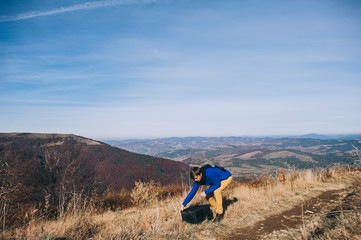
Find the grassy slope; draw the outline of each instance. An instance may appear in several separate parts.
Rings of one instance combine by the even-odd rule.
[[[205,222],[199,225],[193,225],[182,222],[178,210],[181,203],[189,189],[185,189],[183,196],[169,198],[165,200],[152,203],[148,206],[132,208],[114,212],[109,211],[102,214],[95,214],[90,208],[70,213],[63,218],[56,221],[39,221],[35,219],[26,226],[12,231],[3,232],[0,237],[5,239],[9,238],[24,239],[50,239],[54,238],[79,239],[188,239],[219,239],[236,237],[238,231],[242,228],[253,225],[258,221],[266,219],[270,216],[280,213],[297,205],[301,205],[305,200],[315,197],[322,192],[337,189],[344,189],[349,186],[357,179],[361,179],[361,172],[350,172],[338,169],[333,169],[327,173],[315,173],[310,170],[300,172],[286,173],[286,182],[282,183],[268,178],[261,179],[253,185],[234,183],[225,193],[227,200],[236,197],[238,201],[228,206],[224,220],[220,223]],[[287,230],[288,234],[278,235],[285,239],[303,239],[310,236],[316,223],[309,227],[305,225]],[[205,204],[204,200],[197,197],[193,198],[192,204]],[[354,222],[360,219],[360,214],[356,214]],[[325,236],[317,236],[323,239],[329,239]]]

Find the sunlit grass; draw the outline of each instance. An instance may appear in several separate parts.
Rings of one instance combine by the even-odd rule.
[[[34,219],[27,225],[17,229],[4,232],[0,235],[2,239],[14,238],[19,239],[51,239],[55,238],[78,239],[187,239],[214,239],[218,236],[229,236],[236,235],[237,229],[251,225],[270,216],[291,208],[307,199],[317,196],[320,192],[335,189],[340,189],[348,185],[356,178],[361,176],[361,172],[351,172],[337,168],[326,171],[315,172],[310,170],[302,171],[285,171],[285,181],[280,181],[276,178],[266,177],[250,183],[239,183],[235,182],[223,193],[227,200],[237,198],[238,202],[232,202],[228,207],[225,213],[225,217],[221,223],[214,224],[208,221],[198,225],[194,225],[182,222],[179,212],[179,208],[189,189],[184,189],[182,195],[164,197],[160,199],[154,198],[154,194],[147,192],[151,201],[147,202],[145,198],[141,199],[142,204],[121,210],[107,211],[100,214],[95,208],[87,208],[75,214],[71,213],[65,214],[61,219],[44,221]],[[206,204],[205,200],[197,196],[192,200],[192,205],[201,204]],[[359,220],[360,216],[352,216],[353,219]],[[158,187],[154,185],[152,191],[156,191]],[[145,189],[138,189],[138,195]]]

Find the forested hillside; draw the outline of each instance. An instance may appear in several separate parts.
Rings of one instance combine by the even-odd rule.
[[[99,195],[106,191],[119,192],[122,188],[129,189],[133,188],[137,180],[148,182],[152,180],[163,185],[178,184],[182,182],[182,178],[186,176],[188,169],[187,164],[166,159],[137,154],[111,146],[107,144],[78,136],[61,134],[0,134],[0,182],[2,183],[0,200],[2,215],[6,213],[8,221],[23,217],[18,214],[32,208],[45,211],[56,215],[75,194],[81,194],[84,198]]]

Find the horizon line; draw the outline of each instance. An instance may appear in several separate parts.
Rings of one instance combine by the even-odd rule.
[[[267,138],[292,137],[298,137],[311,135],[322,136],[330,137],[335,136],[351,136],[355,135],[357,136],[361,136],[361,133],[334,133],[326,134],[312,133],[309,133],[305,134],[283,134],[261,135],[236,135],[230,136],[232,135],[226,136],[185,136],[181,137],[181,136],[159,137],[155,137],[133,138],[96,138],[100,141],[120,141],[147,140],[157,140],[173,138],[183,138],[181,139],[188,138],[228,138],[232,137],[241,138]]]

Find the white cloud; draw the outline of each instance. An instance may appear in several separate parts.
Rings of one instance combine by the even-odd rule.
[[[63,7],[50,10],[46,11],[36,11],[25,13],[10,17],[4,16],[0,18],[0,22],[2,22],[17,21],[36,17],[43,16],[58,14],[68,12],[78,11],[81,10],[98,8],[105,7],[121,5],[140,4],[144,4],[152,2],[155,2],[155,0],[106,0],[104,1],[96,1],[79,4],[67,7]]]

